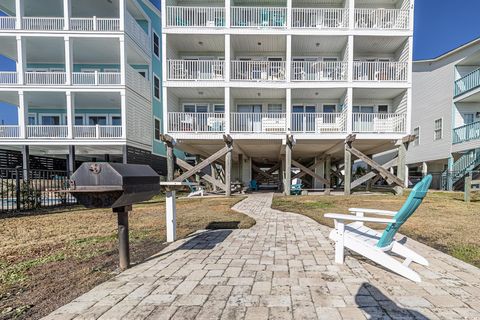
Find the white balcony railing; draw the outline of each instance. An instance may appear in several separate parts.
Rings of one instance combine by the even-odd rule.
[[[287,8],[283,7],[231,7],[231,27],[273,27],[282,28],[286,27],[287,23]]]
[[[353,113],[353,132],[362,133],[406,133],[406,114],[404,113],[399,114],[393,113]]]
[[[70,18],[70,29],[73,31],[120,31],[120,19],[116,18],[99,18],[94,16],[90,18]]]
[[[285,133],[287,128],[286,127],[286,113],[231,113],[231,132],[254,133]]]
[[[167,6],[167,27],[225,27],[225,7],[190,7],[182,6]]]
[[[64,125],[27,125],[27,134],[28,138],[42,138],[46,139],[67,138],[68,136],[68,127]]]
[[[122,137],[122,126],[106,125],[83,125],[81,126],[74,126],[74,133],[73,135],[75,139],[113,139]]]
[[[342,113],[292,113],[292,121],[291,128],[292,132],[303,133],[317,133],[340,132],[346,132],[346,112]]]
[[[347,76],[348,62],[338,61],[292,61],[292,81],[347,81]]]
[[[339,28],[347,28],[349,19],[349,10],[341,8],[292,8],[292,28],[318,28],[322,29]]]
[[[20,136],[20,128],[19,126],[11,125],[0,125],[0,138],[19,138]]]
[[[3,84],[16,84],[18,83],[18,79],[17,72],[0,72],[0,85]]]
[[[63,30],[65,21],[63,17],[59,18],[60,17],[23,17],[23,29],[28,30],[50,31],[54,31]]]
[[[121,73],[117,72],[73,72],[72,75],[72,85],[86,85],[90,86],[105,85],[121,85]]]
[[[147,55],[151,55],[151,50],[150,52],[151,44],[150,38],[149,36],[130,13],[127,11],[125,15],[125,27],[126,31],[137,45],[144,50]]]
[[[128,86],[139,94],[146,99],[151,100],[152,94],[152,85],[150,81],[141,75],[138,71],[131,67],[132,66],[127,65],[126,71],[126,75],[127,85]]]
[[[202,132],[219,133],[223,133],[225,129],[225,118],[223,113],[196,113],[174,112],[168,112],[168,132]]]
[[[62,85],[66,84],[66,72],[25,72],[25,83],[29,85]]]
[[[354,70],[353,79],[356,81],[407,81],[408,77],[408,62],[376,62],[354,61]]]
[[[16,28],[16,17],[2,16],[0,16],[0,30],[12,30]]]
[[[409,22],[410,10],[394,9],[375,9],[365,8],[363,9],[355,9],[355,27],[361,29],[389,29],[408,30],[410,27]]]
[[[168,80],[220,80],[224,79],[224,60],[168,60]]]
[[[231,80],[243,80],[266,81],[282,81],[286,79],[285,74],[285,61],[231,61]]]

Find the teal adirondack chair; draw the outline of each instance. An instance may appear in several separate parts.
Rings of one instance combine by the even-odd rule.
[[[325,214],[325,218],[331,218],[335,220],[335,228],[330,234],[330,239],[335,241],[335,262],[343,265],[344,259],[344,247],[366,257],[382,266],[411,280],[417,282],[421,282],[420,276],[414,271],[409,266],[412,261],[428,267],[428,261],[417,253],[408,248],[402,243],[395,241],[395,236],[400,228],[415,211],[419,207],[426,195],[430,186],[432,179],[432,175],[427,175],[412,189],[410,194],[402,207],[397,212],[384,210],[356,208],[349,208],[350,214],[341,214],[329,213]],[[386,229],[380,233],[363,225],[364,222],[374,223],[387,224]],[[403,261],[398,260],[388,253],[391,252],[406,259]],[[390,217],[388,218],[366,217],[365,214],[371,214]],[[346,226],[345,221],[354,221]]]
[[[291,187],[291,192],[290,190],[291,195],[300,195],[302,191],[302,184],[292,184]]]
[[[257,180],[254,179],[250,181],[250,190],[254,191],[258,191],[259,189],[258,185]]]

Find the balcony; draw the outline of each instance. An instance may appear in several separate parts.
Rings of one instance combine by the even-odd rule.
[[[19,126],[11,125],[0,125],[0,139],[6,139],[15,138],[19,138],[20,136],[20,128]]]
[[[296,113],[292,114],[292,127],[291,131],[295,133],[325,133],[346,132],[346,111],[341,113]]]
[[[238,133],[285,133],[287,128],[286,113],[231,113],[231,132]]]
[[[209,27],[216,28],[225,26],[225,8],[221,7],[195,7],[173,6],[167,6],[167,27]]]
[[[91,73],[87,72],[76,72],[72,73],[72,85],[87,86],[110,85],[121,85],[121,73],[117,72],[98,72],[96,71]]]
[[[285,61],[231,61],[231,80],[239,80],[262,81],[282,81],[286,80],[285,72],[286,68]]]
[[[25,74],[25,84],[30,85],[66,85],[66,72],[42,72],[26,71]]]
[[[453,144],[457,144],[469,141],[474,140],[480,139],[480,121],[478,121],[459,127],[453,129]]]
[[[130,36],[137,45],[149,56],[151,55],[151,43],[149,35],[145,32],[139,24],[131,14],[127,11],[125,14],[125,27],[126,33],[130,35]]]
[[[16,27],[16,17],[2,16],[0,18],[0,30],[14,30]]]
[[[64,30],[65,22],[64,17],[22,17],[22,28],[25,30],[48,31],[55,31]]]
[[[393,113],[353,113],[353,132],[358,133],[406,133],[406,114],[404,113],[399,114]]]
[[[349,10],[341,8],[292,8],[292,28],[306,28],[327,29],[348,28],[349,14]]]
[[[480,68],[475,70],[461,78],[455,81],[455,90],[454,94],[455,96],[456,97],[467,92],[472,90],[480,86]]]
[[[122,137],[122,126],[108,125],[84,125],[82,126],[74,126],[73,134],[74,138],[79,139],[114,139]]]
[[[224,80],[224,60],[168,60],[168,80]]]
[[[30,138],[53,139],[62,139],[60,138],[66,139],[68,136],[68,126],[64,125],[27,125],[27,137]]]
[[[231,7],[231,27],[254,27],[259,28],[268,27],[281,28],[285,28],[287,24],[287,8],[283,7]]]
[[[18,82],[18,77],[17,72],[0,72],[0,85],[7,84],[17,84]]]
[[[99,18],[95,16],[91,18],[90,17],[86,18],[70,18],[70,30],[75,31],[108,31],[106,32],[115,31],[120,31],[120,19],[116,18]]]
[[[206,133],[204,132],[213,133],[223,133],[225,129],[225,117],[223,113],[197,113],[175,112],[168,112],[168,132],[185,132]]]
[[[378,62],[358,61],[354,61],[354,70],[353,79],[356,81],[408,81],[408,62]]]
[[[377,9],[363,8],[361,9],[355,9],[354,16],[355,28],[359,29],[392,30],[408,30],[410,27],[409,19],[410,19],[410,10],[394,9]]]
[[[348,62],[336,61],[292,61],[292,81],[347,81],[347,76]]]

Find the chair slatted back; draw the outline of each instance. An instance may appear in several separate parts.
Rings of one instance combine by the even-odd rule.
[[[390,223],[386,228],[376,246],[380,248],[388,247],[393,241],[395,235],[399,229],[416,210],[419,207],[426,195],[430,186],[432,179],[432,175],[427,175],[413,188],[405,203],[404,204],[394,217],[396,223]]]

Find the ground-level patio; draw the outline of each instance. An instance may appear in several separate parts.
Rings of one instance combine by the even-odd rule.
[[[473,319],[480,316],[480,269],[465,263],[431,248],[409,239],[406,243],[429,260],[430,267],[412,266],[423,278],[423,283],[417,284],[394,274],[358,257],[347,256],[345,265],[337,265],[333,263],[334,249],[328,238],[329,229],[304,216],[271,209],[272,193],[260,193],[251,195],[245,200],[235,205],[234,209],[249,215],[258,222],[251,229],[239,230],[219,230],[199,233],[189,238],[175,242],[159,254],[106,282],[49,315],[47,319],[222,319],[361,319],[365,318],[384,319]]]

